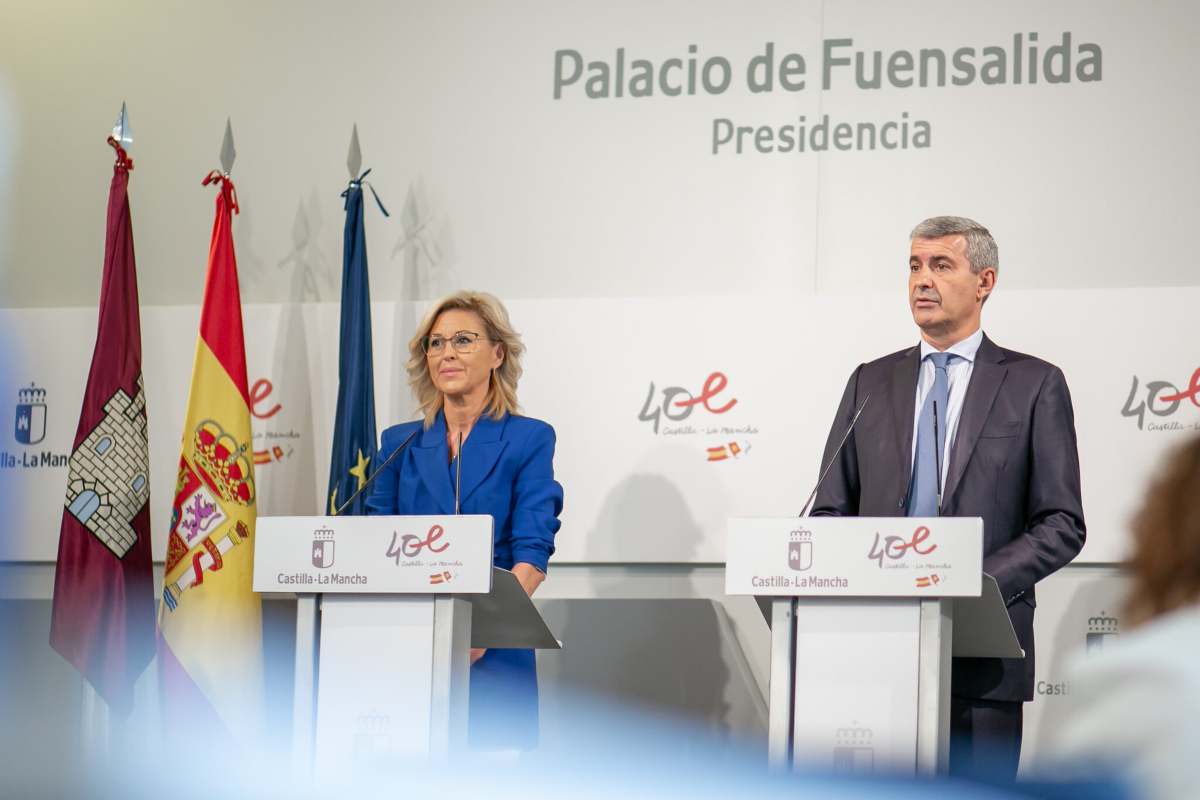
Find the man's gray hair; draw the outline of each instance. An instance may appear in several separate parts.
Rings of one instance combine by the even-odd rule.
[[[998,248],[989,231],[978,223],[968,218],[952,216],[939,216],[924,220],[913,229],[909,239],[928,239],[954,235],[963,235],[966,242],[966,252],[972,272],[977,274],[986,267],[990,267],[998,271]]]

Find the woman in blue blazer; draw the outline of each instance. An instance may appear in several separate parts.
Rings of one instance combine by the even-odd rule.
[[[455,475],[461,465],[458,510],[465,514],[488,514],[494,518],[494,565],[511,570],[530,596],[544,579],[562,508],[563,490],[553,477],[554,431],[546,422],[518,415],[516,393],[524,347],[500,301],[489,293],[459,292],[433,304],[410,343],[409,381],[424,418],[390,427],[383,432],[378,458],[381,464],[416,431],[408,448],[377,479],[366,506],[371,514],[455,514]],[[530,749],[537,743],[537,688],[534,653],[530,650],[472,649],[469,738],[473,746],[491,749]]]

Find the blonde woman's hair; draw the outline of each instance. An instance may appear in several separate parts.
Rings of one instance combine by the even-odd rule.
[[[512,328],[507,310],[498,298],[489,293],[463,290],[447,296],[434,303],[426,313],[409,344],[410,357],[407,363],[408,381],[423,416],[425,428],[430,428],[445,400],[432,381],[422,342],[430,333],[438,317],[445,311],[458,310],[474,312],[482,319],[485,329],[484,336],[492,342],[502,344],[503,362],[491,373],[485,409],[493,419],[500,419],[507,413],[517,413],[519,409],[516,391],[522,372],[521,357],[525,350],[520,335]]]

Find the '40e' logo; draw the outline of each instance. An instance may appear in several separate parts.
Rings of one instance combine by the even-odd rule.
[[[1195,406],[1200,407],[1200,367],[1192,375],[1186,390],[1181,391],[1175,385],[1165,381],[1149,381],[1144,384],[1145,398],[1135,406],[1134,401],[1138,395],[1139,381],[1137,375],[1133,376],[1130,392],[1125,405],[1120,412],[1127,417],[1136,417],[1139,430],[1143,428],[1146,410],[1158,417],[1167,417],[1175,412],[1183,400],[1190,400]]]
[[[926,547],[922,547],[931,534],[927,526],[919,526],[914,532],[910,540],[906,541],[903,537],[891,535],[882,538],[877,531],[873,544],[868,554],[869,559],[877,561],[878,566],[882,569],[885,558],[893,561],[902,558],[910,551],[914,552],[919,555],[929,555],[937,549],[937,544],[930,544]]]
[[[735,397],[726,403],[718,406],[716,396],[726,389],[729,380],[722,372],[713,372],[706,379],[699,394],[695,395],[679,386],[665,387],[657,397],[655,384],[651,382],[645,402],[638,417],[639,421],[652,422],[654,431],[658,434],[661,417],[677,422],[687,419],[697,405],[701,405],[712,414],[723,414],[732,409],[738,401]]]
[[[394,530],[391,542],[386,552],[386,556],[394,559],[396,564],[399,565],[401,557],[414,558],[420,555],[422,551],[427,549],[430,553],[439,554],[445,551],[450,545],[449,541],[439,545],[437,543],[444,534],[444,528],[440,525],[434,524],[424,538],[411,534],[407,534],[401,537]]]

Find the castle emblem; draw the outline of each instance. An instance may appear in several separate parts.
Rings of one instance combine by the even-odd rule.
[[[1086,638],[1086,652],[1089,654],[1101,652],[1107,644],[1111,644],[1115,642],[1119,634],[1118,627],[1119,623],[1116,617],[1106,615],[1105,611],[1101,611],[1100,615],[1088,618]]]
[[[393,726],[391,716],[373,711],[356,718],[352,749],[353,757],[356,761],[363,760],[373,762],[380,757],[389,753],[392,748],[392,732]]]
[[[18,390],[18,402],[16,406],[14,437],[20,444],[31,445],[40,443],[45,438],[47,413],[46,398],[46,391],[31,383],[29,387]]]
[[[835,730],[835,744],[833,750],[833,772],[840,774],[868,774],[874,771],[874,754],[873,731],[870,727],[860,726],[854,721],[851,726],[839,728]]]
[[[334,562],[334,530],[327,528],[319,528],[314,533],[314,538],[312,544],[312,554],[311,561],[314,567],[323,569],[331,567]]]
[[[68,486],[65,502],[67,510],[119,559],[136,544],[137,534],[131,522],[145,507],[149,499],[147,429],[144,389],[139,375],[136,395],[132,398],[119,388],[104,406],[105,415],[72,453],[69,460]]]
[[[788,552],[788,563],[790,568],[796,571],[805,571],[812,567],[812,534],[809,530],[802,530],[791,531]]]

